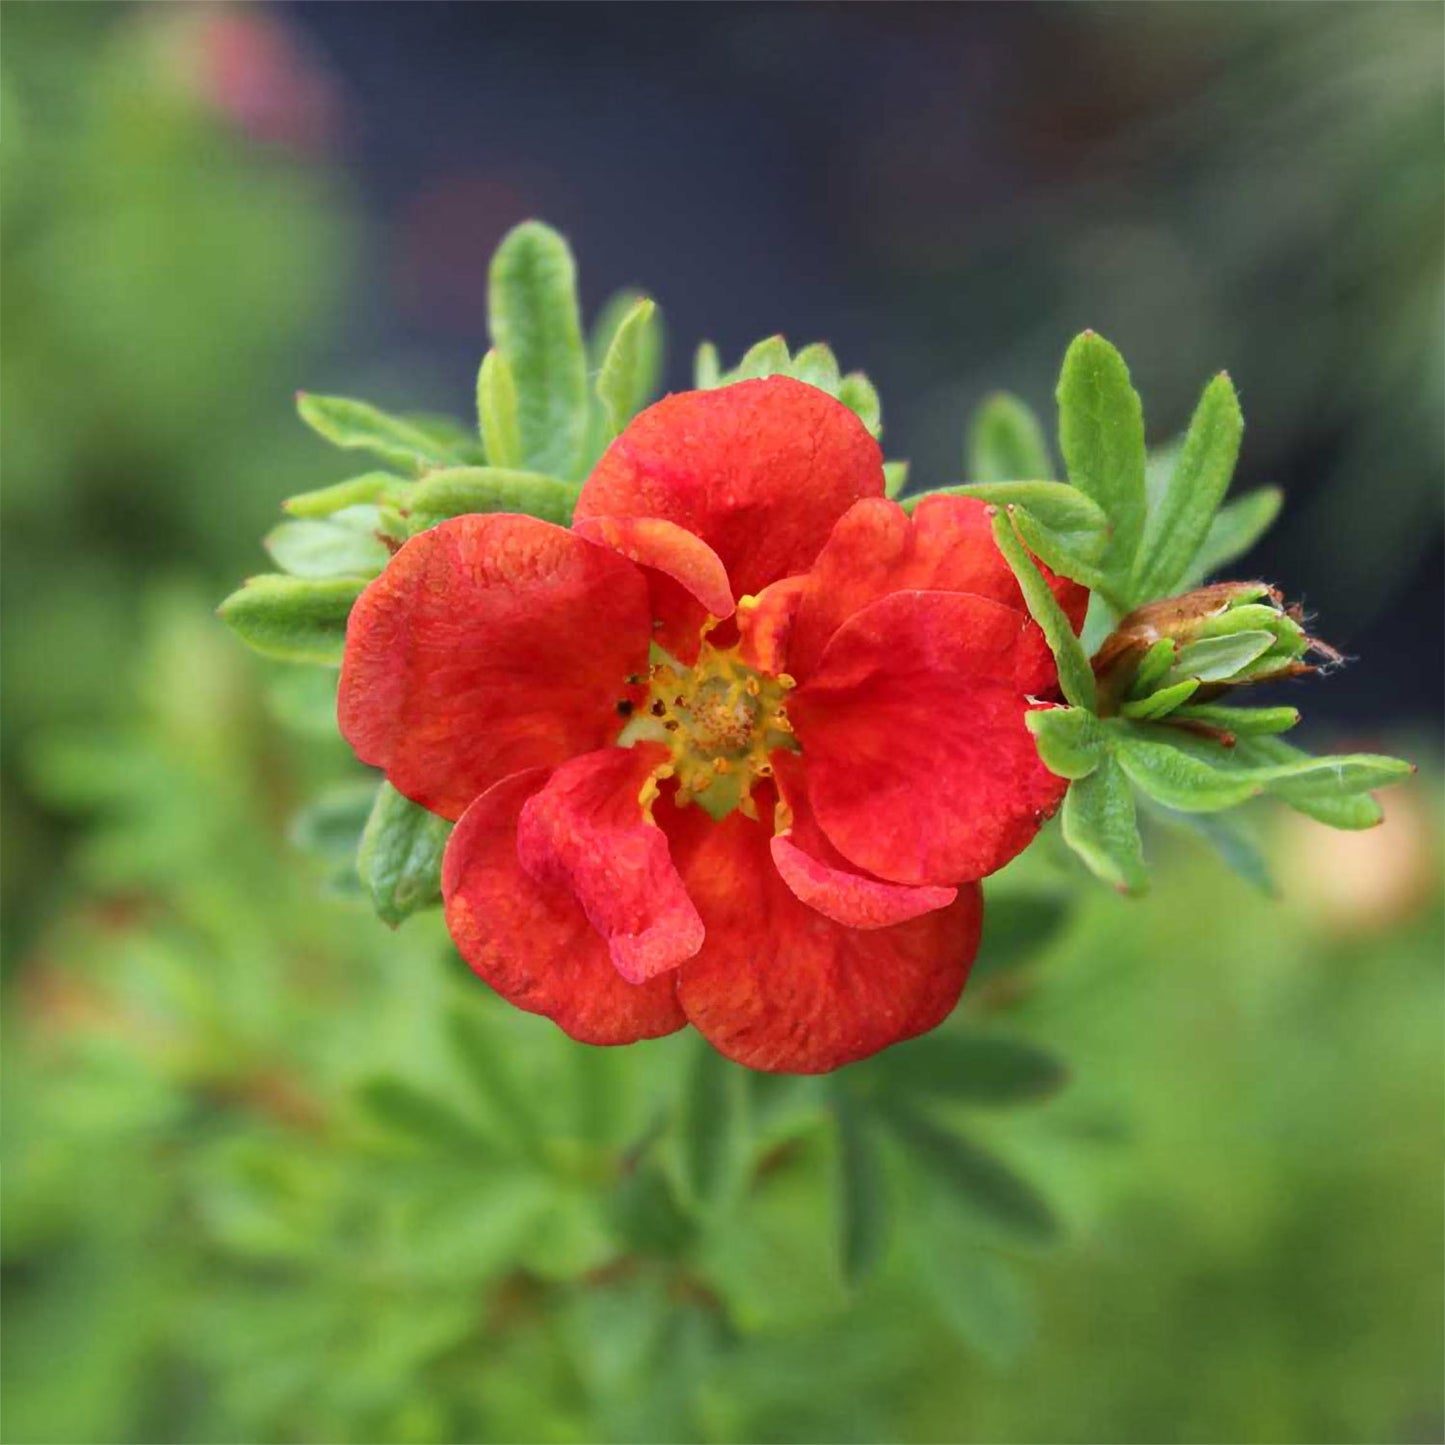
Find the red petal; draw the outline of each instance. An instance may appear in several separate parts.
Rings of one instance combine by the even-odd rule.
[[[656,743],[642,743],[632,748],[606,748],[565,763],[524,807],[517,830],[518,854],[523,868],[539,881],[568,887],[599,934],[607,941],[616,970],[634,985],[672,969],[698,951],[703,939],[703,925],[671,860],[667,838],[644,811],[640,797],[658,769],[668,762],[668,750]]]
[[[914,887],[882,881],[860,873],[839,854],[818,826],[808,801],[802,759],[796,754],[779,752],[773,756],[779,790],[791,813],[791,824],[771,838],[771,853],[780,876],[799,899],[832,920],[849,928],[874,929],[903,922],[952,904],[957,896],[957,888],[936,886]]]
[[[987,876],[1021,851],[1062,798],[1066,783],[1044,769],[1025,723],[1028,703],[1014,675],[1015,655],[1029,621],[1026,615],[969,593],[898,591],[870,605],[837,630],[813,679],[789,696],[788,713],[802,749],[812,807],[821,829],[850,863],[890,881],[912,884],[945,884]]]
[[[448,928],[465,960],[496,992],[520,1008],[549,1017],[574,1038],[591,1044],[621,1044],[675,1032],[687,1021],[675,996],[675,978],[666,975],[639,986],[625,982],[611,963],[607,949],[567,887],[537,883],[519,864],[516,840],[517,818],[528,799],[547,781],[545,768],[515,774],[494,785],[469,807],[448,842],[442,878]]]
[[[564,529],[523,515],[470,515],[442,523],[407,542],[357,601],[349,620],[338,702],[339,728],[363,762],[382,768],[399,792],[453,820],[492,783],[524,768],[553,765],[611,742],[620,727],[617,703],[642,697],[625,678],[646,671],[650,624],[645,580],[636,566]]]
[[[575,523],[574,530],[596,543],[608,547],[647,569],[654,626],[653,639],[680,661],[690,663],[696,658],[701,630],[709,616],[720,619],[730,618],[736,608],[725,568],[715,552],[695,534],[674,523],[656,518],[590,517]]]
[[[988,507],[972,498],[940,497],[920,502],[911,520],[896,503],[878,498],[857,503],[839,522],[812,569],[792,627],[786,669],[801,680],[811,675],[833,634],[849,617],[879,597],[903,589],[974,593],[1020,611],[1026,610],[1017,582],[993,540]],[[1019,659],[1018,678],[1025,691],[1044,696],[1057,687],[1055,666],[1040,631],[1033,627]],[[1076,630],[1081,626],[1089,595],[1082,586],[1041,569]]]
[[[725,1055],[751,1068],[775,1072],[822,1073],[866,1057],[887,1046],[937,1026],[955,1007],[977,948],[982,912],[981,891],[967,886],[951,906],[893,926],[864,931],[842,927],[798,901],[770,864],[768,827],[735,812],[716,825],[693,809],[670,810],[680,863],[708,930],[702,950],[679,970],[678,997],[691,1022]]]
[[[776,377],[668,397],[637,416],[608,449],[583,487],[574,513],[579,522],[596,517],[656,517],[672,521],[699,536],[718,554],[727,570],[734,598],[759,591],[778,579],[808,570],[839,517],[858,499],[883,494],[880,448],[850,409],[814,387],[787,378]]]

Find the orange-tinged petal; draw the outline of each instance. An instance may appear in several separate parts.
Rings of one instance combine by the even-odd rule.
[[[716,825],[687,808],[674,811],[668,823],[688,887],[708,928],[704,947],[678,971],[678,997],[689,1019],[721,1053],[748,1067],[772,1072],[817,1073],[829,1071],[935,1027],[956,1005],[977,948],[982,914],[981,890],[970,884],[949,907],[888,927],[865,930],[843,927],[799,901],[772,867],[769,852],[770,826],[734,813]]]
[[[626,680],[646,671],[651,622],[642,571],[618,555],[562,528],[529,517],[493,513],[449,520],[409,540],[359,598],[350,616],[338,698],[339,727],[362,761],[382,769],[400,793],[453,820],[492,783],[528,767],[551,766],[608,743],[617,734],[619,701],[639,701],[643,691]]]
[[[807,570],[845,510],[859,498],[883,495],[882,457],[876,442],[850,410],[819,389],[788,378],[774,377],[668,397],[638,415],[610,446],[583,487],[574,514],[578,523],[594,518],[653,517],[671,521],[700,537],[723,560],[734,597],[754,594],[778,579]]]
[[[850,928],[873,929],[899,923],[951,905],[959,890],[945,886],[911,886],[883,881],[860,872],[839,854],[817,824],[808,800],[803,762],[799,754],[779,752],[773,758],[779,791],[790,816],[786,826],[775,834],[769,847],[778,872],[798,899],[834,921]]]
[[[548,770],[534,769],[500,780],[469,807],[449,839],[442,875],[447,925],[461,953],[473,970],[503,997],[523,1010],[548,1016],[573,1038],[591,1044],[622,1044],[675,1032],[686,1020],[675,994],[675,975],[663,975],[639,986],[625,982],[611,962],[608,949],[567,887],[538,882],[519,865],[516,842],[517,819],[525,803],[547,782]]]
[[[654,775],[668,762],[669,750],[655,743],[640,743],[633,748],[605,748],[565,763],[525,805],[517,828],[518,854],[523,868],[540,882],[568,887],[610,949],[613,964],[624,979],[635,985],[668,971],[697,952],[703,940],[703,925],[671,860],[667,838],[643,808],[644,789],[655,793]]]
[[[944,885],[987,876],[1021,851],[1060,802],[1067,784],[1044,769],[1024,719],[1031,706],[1015,675],[1016,655],[1026,630],[1034,626],[1025,614],[971,593],[892,592],[859,612],[835,632],[813,677],[789,696],[788,713],[802,750],[811,804],[818,823],[834,846],[852,865],[895,883]]]
[[[785,671],[789,638],[797,607],[808,584],[808,576],[804,574],[773,583],[756,596],[744,598],[738,608],[737,619],[742,661],[754,669],[774,676]]]

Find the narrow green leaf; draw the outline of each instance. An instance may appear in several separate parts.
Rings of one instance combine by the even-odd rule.
[[[346,623],[352,606],[366,585],[365,578],[309,580],[272,574],[253,577],[223,602],[217,612],[248,646],[265,655],[289,661],[339,665],[344,647]]]
[[[490,1154],[492,1150],[489,1142],[472,1123],[443,1102],[400,1079],[384,1077],[368,1081],[358,1092],[359,1102],[370,1117],[390,1131],[413,1142],[449,1154]]]
[[[1087,777],[1071,783],[1064,800],[1061,819],[1063,839],[1101,879],[1125,893],[1143,893],[1148,881],[1138,829],[1135,802],[1129,785],[1114,757],[1105,756],[1096,770]]]
[[[697,389],[714,389],[721,385],[722,373],[719,355],[716,347],[713,343],[704,341],[697,348],[694,358],[694,384]]]
[[[793,378],[816,387],[837,398],[842,376],[833,350],[826,343],[817,342],[804,346],[792,359],[789,372]]]
[[[523,447],[517,390],[511,366],[499,350],[493,349],[486,353],[479,369],[477,384],[478,421],[488,465],[498,468],[517,469],[523,466]]]
[[[1175,678],[1190,678],[1200,682],[1224,681],[1233,677],[1249,664],[1270,650],[1275,645],[1275,636],[1270,632],[1259,630],[1247,630],[1241,632],[1197,640],[1183,645],[1178,650],[1170,675]]]
[[[1035,739],[1040,757],[1049,771],[1060,777],[1074,779],[1085,777],[1097,767],[1106,747],[1106,735],[1098,718],[1087,707],[1033,709],[1025,714],[1025,722]]]
[[[1195,814],[1179,812],[1156,804],[1151,806],[1153,814],[1173,828],[1190,833],[1206,842],[1237,876],[1267,895],[1274,895],[1277,890],[1268,862],[1255,839],[1236,814],[1228,813]]]
[[[883,467],[885,482],[885,495],[890,498],[897,498],[906,489],[909,472],[909,461],[885,461]]]
[[[1013,514],[1014,528],[1029,550],[1056,574],[1078,581],[1111,605],[1116,614],[1123,614],[1114,593],[1114,582],[1101,568],[1097,559],[1097,536],[1090,536],[1083,551],[1078,550],[1068,538],[1045,527],[1026,509],[1016,509]]]
[[[394,927],[417,911],[439,904],[442,855],[453,824],[417,805],[383,781],[360,841],[357,868],[379,917]]]
[[[277,525],[266,537],[263,544],[274,562],[291,576],[307,578],[374,577],[385,567],[391,553],[377,535],[380,524],[378,509],[374,505],[360,504],[340,509],[326,518],[290,520]]]
[[[1234,752],[1244,765],[1273,770],[1267,790],[1287,805],[1331,827],[1355,831],[1375,826],[1383,817],[1383,811],[1369,790],[1405,780],[1415,771],[1411,765],[1399,759],[1366,755],[1315,758],[1275,736],[1240,736]]]
[[[532,472],[493,467],[453,468],[433,472],[414,486],[407,503],[412,512],[439,519],[475,513],[506,512],[525,513],[562,526],[569,526],[579,489],[577,484]]]
[[[606,411],[611,436],[617,435],[631,418],[647,403],[657,382],[661,363],[660,335],[655,318],[656,306],[650,299],[640,298],[619,324],[602,362],[596,385],[597,395]]]
[[[1059,542],[1086,560],[1097,560],[1108,542],[1108,522],[1098,505],[1071,485],[1047,481],[1020,481],[960,485],[923,493],[911,500],[914,507],[924,498],[939,495],[969,496],[998,507],[1014,506],[1027,510],[1038,524],[1056,534]]]
[[[1165,716],[1184,703],[1201,686],[1198,678],[1188,678],[1171,686],[1164,688],[1145,697],[1126,702],[1121,707],[1120,711],[1124,716],[1138,720],[1151,720]]]
[[[968,477],[975,483],[990,483],[1049,480],[1055,475],[1043,427],[1035,413],[1020,399],[1006,392],[996,392],[986,398],[975,411],[968,427],[966,464]]]
[[[1131,600],[1134,605],[1166,596],[1190,567],[1202,547],[1232,477],[1242,439],[1243,417],[1233,385],[1227,374],[1221,373],[1208,384],[1194,413],[1165,494],[1148,519],[1136,566]]]
[[[390,415],[367,403],[343,397],[324,396],[302,392],[297,394],[297,414],[317,433],[338,447],[368,451],[391,464],[412,472],[419,472],[433,466],[453,465],[462,460],[453,450],[439,444],[421,428],[399,417]]]
[[[376,785],[370,779],[336,784],[326,788],[295,814],[288,827],[289,841],[299,851],[330,864],[343,864],[354,874],[359,840],[376,796]],[[331,725],[334,733],[334,711]]]
[[[489,290],[489,321],[493,344],[508,363],[515,386],[522,466],[572,481],[582,466],[588,426],[587,366],[577,302],[575,268],[569,246],[557,232],[537,221],[528,221],[514,228],[503,240],[491,263]],[[502,460],[488,449],[488,459],[498,464]]]
[[[430,412],[407,412],[402,419],[425,434],[438,449],[454,457],[463,464],[479,464],[485,459],[475,430],[456,418],[447,414]]]
[[[1014,574],[1033,619],[1039,625],[1056,659],[1061,689],[1068,702],[1092,711],[1096,704],[1096,690],[1092,669],[1078,638],[1054,595],[1018,538],[1011,523],[1013,512],[1011,508],[1008,513],[996,512],[992,524],[995,541]]]
[[[1154,738],[1135,728],[1120,728],[1115,735],[1115,755],[1126,776],[1145,794],[1166,806],[1185,812],[1213,812],[1232,807],[1263,791],[1263,782],[1246,769],[1230,768],[1223,748],[1212,747],[1219,756],[1205,758],[1188,746],[1190,740],[1181,735],[1172,736],[1161,726]]]
[[[1284,493],[1277,487],[1264,487],[1246,493],[1221,507],[1211,523],[1206,537],[1180,583],[1181,589],[1191,587],[1222,570],[1227,565],[1250,551],[1275,520],[1282,506]]]
[[[838,1157],[836,1179],[837,1212],[843,1278],[851,1285],[858,1285],[874,1271],[886,1248],[889,1234],[889,1215],[885,1167],[872,1120],[850,1096],[841,1090],[836,1104],[838,1128]]]
[[[1291,729],[1299,723],[1301,715],[1298,709],[1286,706],[1270,707],[1238,707],[1215,704],[1198,704],[1192,703],[1177,713],[1178,719],[1190,719],[1241,737],[1282,733]]]
[[[1008,1366],[1024,1355],[1035,1333],[1028,1292],[1004,1258],[977,1239],[952,1209],[935,1207],[921,1211],[917,1244],[921,1289],[933,1299],[944,1323],[965,1344],[997,1368]]]
[[[710,1211],[729,1201],[740,1185],[750,1145],[747,1072],[699,1040],[681,1095],[678,1118],[680,1157],[687,1192],[696,1207]]]
[[[1149,647],[1140,662],[1131,686],[1131,696],[1146,696],[1154,691],[1172,669],[1178,650],[1178,644],[1170,638],[1161,638]]]
[[[727,380],[733,382],[749,379],[758,379],[774,375],[786,375],[790,373],[791,361],[785,339],[782,335],[774,335],[754,344],[744,355]]]
[[[1125,594],[1145,522],[1145,473],[1146,459],[1142,407],[1123,359],[1111,344],[1093,332],[1085,332],[1072,343],[1064,359],[1057,391],[1060,445],[1070,482],[1101,505],[1113,528],[1101,566]]]
[[[511,1144],[527,1154],[535,1154],[542,1137],[542,1128],[532,1101],[518,1083],[503,1054],[471,1009],[456,1008],[447,1017],[447,1034],[458,1060],[499,1130]]]
[[[305,519],[319,519],[353,506],[394,500],[405,493],[409,484],[392,473],[378,471],[369,473],[326,487],[293,496],[282,503],[283,509],[292,516]]]
[[[1028,1042],[998,1035],[936,1031],[888,1050],[879,1061],[889,1089],[986,1106],[1001,1106],[1037,1102],[1054,1095],[1067,1081],[1067,1069],[1056,1056]]]
[[[1022,1241],[1038,1244],[1051,1242],[1058,1233],[1058,1222],[1044,1197],[1008,1165],[959,1134],[945,1128],[894,1098],[886,1101],[887,1121],[917,1160],[941,1186],[952,1191],[956,1199],[992,1225]]]
[[[868,377],[862,371],[854,371],[842,376],[837,393],[838,399],[857,414],[867,430],[876,438],[882,435],[881,405],[878,393]]]
[[[1061,931],[1070,916],[1069,898],[1059,893],[1004,891],[989,887],[981,941],[970,975],[975,980],[1026,965],[1035,959]]]

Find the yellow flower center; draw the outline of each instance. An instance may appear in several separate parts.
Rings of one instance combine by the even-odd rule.
[[[751,819],[758,816],[750,794],[755,779],[772,775],[770,754],[781,747],[797,748],[783,703],[794,682],[789,676],[768,677],[741,663],[738,648],[718,649],[704,637],[697,661],[688,668],[659,650],[648,676],[648,697],[618,736],[622,746],[644,739],[665,743],[671,754],[670,772],[679,782],[677,801],[681,806],[696,801],[718,820],[738,807]]]

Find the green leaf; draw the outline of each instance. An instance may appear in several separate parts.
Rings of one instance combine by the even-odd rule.
[[[407,502],[413,513],[439,519],[475,513],[506,512],[524,513],[563,526],[570,525],[579,485],[532,472],[495,467],[450,468],[431,473],[414,487]]]
[[[1274,736],[1248,736],[1241,734],[1234,751],[1244,765],[1290,771],[1284,775],[1277,773],[1268,784],[1268,792],[1287,805],[1331,827],[1348,830],[1363,830],[1377,825],[1383,819],[1383,810],[1367,790],[1405,779],[1415,770],[1410,764],[1391,758],[1368,758],[1369,770],[1361,773],[1347,766],[1360,760],[1348,757],[1315,758]]]
[[[687,1195],[695,1207],[708,1212],[730,1202],[740,1189],[750,1146],[747,1072],[698,1039],[679,1101],[678,1132],[680,1162]]]
[[[896,498],[906,489],[909,472],[909,461],[885,461],[883,467],[885,482],[885,495],[890,498]]]
[[[374,505],[360,504],[340,509],[327,517],[282,522],[269,533],[263,543],[274,562],[290,575],[306,578],[371,577],[382,571],[390,557],[389,548],[378,538],[379,512]]]
[[[1055,534],[1058,543],[1085,560],[1097,560],[1108,542],[1108,523],[1101,509],[1085,495],[1068,484],[1045,481],[1021,481],[971,484],[945,488],[919,494],[904,507],[910,511],[924,498],[940,495],[956,495],[972,497],[998,507],[1016,507],[1026,510],[1039,525]]]
[[[997,1035],[937,1031],[888,1050],[879,1061],[889,1089],[986,1106],[999,1106],[1038,1102],[1055,1094],[1067,1081],[1067,1069],[1056,1056],[1028,1042]]]
[[[1059,1230],[1052,1209],[1036,1189],[1002,1161],[964,1137],[935,1123],[931,1118],[891,1098],[886,1101],[887,1121],[923,1168],[944,1188],[952,1191],[957,1201],[998,1229],[1022,1241],[1038,1244],[1052,1242]]]
[[[923,1212],[918,1243],[921,1286],[932,1297],[946,1326],[991,1364],[1000,1368],[1011,1364],[1025,1353],[1035,1332],[1028,1293],[1008,1264],[993,1250],[985,1248],[953,1211],[937,1208]]]
[[[1251,550],[1276,519],[1283,504],[1283,493],[1278,487],[1265,487],[1248,492],[1221,507],[1215,516],[1193,562],[1181,580],[1181,587],[1192,587]]]
[[[646,403],[655,389],[661,369],[660,331],[656,319],[656,306],[650,299],[640,298],[621,321],[604,356],[596,385],[597,395],[606,411],[611,436],[616,436],[626,424]]]
[[[968,475],[974,483],[992,483],[1049,480],[1055,474],[1043,428],[1035,413],[1020,399],[1006,392],[996,392],[986,398],[974,413],[968,428],[966,466]]]
[[[1275,646],[1274,633],[1261,630],[1247,630],[1241,632],[1197,640],[1180,646],[1169,676],[1176,678],[1188,678],[1201,682],[1226,681]]]
[[[1146,736],[1139,728],[1119,729],[1115,737],[1115,754],[1124,773],[1145,794],[1168,807],[1185,812],[1213,812],[1232,807],[1263,791],[1263,782],[1246,769],[1229,769],[1222,747],[1213,747],[1220,757],[1201,757],[1181,734],[1171,739],[1166,729],[1158,727],[1158,738]]]
[[[367,1114],[386,1129],[413,1142],[447,1154],[490,1155],[493,1151],[490,1143],[471,1122],[444,1103],[401,1079],[384,1077],[367,1081],[358,1092],[358,1100]]]
[[[868,431],[876,438],[882,436],[881,405],[878,393],[868,377],[862,371],[855,371],[842,376],[837,392],[838,399],[858,416]],[[889,465],[906,467],[906,463],[885,464],[885,473]],[[890,496],[897,494],[889,491]]]
[[[790,373],[791,362],[785,339],[782,335],[774,335],[754,344],[744,355],[738,365],[725,380],[733,382],[749,379],[758,379],[774,375],[786,375]]]
[[[789,372],[793,378],[816,387],[837,398],[841,382],[840,368],[832,350],[826,343],[817,342],[803,347],[792,359]]]
[[[536,1155],[544,1131],[532,1102],[518,1085],[504,1054],[471,1009],[456,1008],[447,1017],[447,1034],[457,1058],[488,1112],[507,1141],[524,1153]]]
[[[344,646],[346,623],[352,606],[366,585],[365,578],[308,580],[272,574],[254,576],[222,603],[217,612],[247,645],[265,655],[289,661],[340,665]]]
[[[517,469],[523,466],[523,448],[518,398],[511,366],[499,351],[492,349],[486,353],[479,369],[477,384],[477,405],[479,426],[488,464],[497,468]]]
[[[1002,891],[991,887],[987,890],[982,937],[969,978],[976,980],[1028,964],[1042,952],[1060,932],[1070,916],[1069,900],[1060,894],[1037,891]]]
[[[722,384],[722,373],[719,355],[716,347],[713,343],[704,341],[697,348],[694,358],[694,384],[697,389],[714,389]]]
[[[557,232],[537,221],[526,222],[513,229],[503,240],[490,265],[489,320],[493,344],[508,363],[515,386],[522,466],[571,481],[583,465],[588,419],[587,365],[577,304],[575,268],[567,243]],[[501,460],[489,447],[487,459],[499,464]]]
[[[376,785],[368,779],[335,784],[322,791],[292,818],[287,832],[291,844],[300,851],[328,863],[343,863],[354,874],[358,844],[376,795]]]
[[[1092,668],[1079,640],[1056,598],[1016,535],[1011,520],[1013,512],[996,512],[992,524],[995,540],[1018,582],[1031,615],[1043,632],[1057,662],[1060,685],[1066,699],[1076,706],[1093,710],[1096,704],[1096,689]]]
[[[283,509],[292,516],[305,519],[323,518],[356,505],[394,501],[406,493],[409,484],[392,473],[378,471],[369,473],[326,487],[293,496],[282,503]]]
[[[314,430],[337,447],[368,451],[393,465],[418,473],[430,467],[456,464],[462,459],[451,449],[437,444],[422,428],[361,401],[341,397],[317,395],[303,392],[297,394],[298,415]]]
[[[1202,547],[1232,477],[1242,439],[1243,419],[1234,387],[1227,374],[1221,373],[1207,385],[1193,416],[1164,496],[1149,516],[1136,565],[1131,600],[1133,605],[1166,596],[1194,562]]]
[[[1124,892],[1136,894],[1145,891],[1147,880],[1133,794],[1115,758],[1106,755],[1094,772],[1070,785],[1063,804],[1061,821],[1063,838],[1099,878]]]
[[[447,414],[430,412],[407,412],[402,419],[427,435],[438,448],[451,454],[464,464],[480,464],[485,458],[475,430],[456,418]]]
[[[1152,810],[1155,815],[1179,831],[1186,831],[1203,840],[1215,851],[1235,874],[1265,894],[1273,896],[1277,890],[1268,862],[1255,839],[1235,814],[1225,813],[1204,814],[1184,813],[1154,804]]]
[[[1195,678],[1189,678],[1155,692],[1148,696],[1125,702],[1120,709],[1123,716],[1137,720],[1152,720],[1168,715],[1181,705],[1199,689],[1200,681]]]
[[[1035,739],[1040,758],[1048,769],[1057,776],[1073,780],[1085,777],[1097,767],[1106,749],[1106,736],[1101,723],[1094,713],[1084,706],[1030,710],[1025,715],[1025,722]]]
[[[359,874],[381,919],[394,927],[416,912],[439,903],[442,855],[453,824],[416,804],[383,781],[361,838],[358,859]]]
[[[1014,528],[1028,549],[1056,574],[1078,581],[1112,605],[1114,584],[1098,565],[1097,535],[1088,537],[1082,551],[1068,538],[1045,527],[1026,509],[1015,509],[1013,513]],[[1122,609],[1115,605],[1116,614]]]
[[[1093,332],[1085,332],[1072,343],[1064,359],[1057,391],[1060,445],[1070,482],[1100,505],[1113,528],[1101,565],[1120,593],[1126,593],[1145,520],[1145,450],[1142,408],[1123,359],[1111,344]]]
[[[876,1135],[874,1121],[847,1092],[840,1090],[836,1105],[838,1129],[836,1196],[842,1270],[845,1281],[856,1286],[872,1273],[883,1256],[889,1237],[889,1215],[885,1165]]]
[[[1193,720],[1241,737],[1282,733],[1299,724],[1301,713],[1293,707],[1237,707],[1214,704],[1192,704],[1178,711],[1177,718]]]

